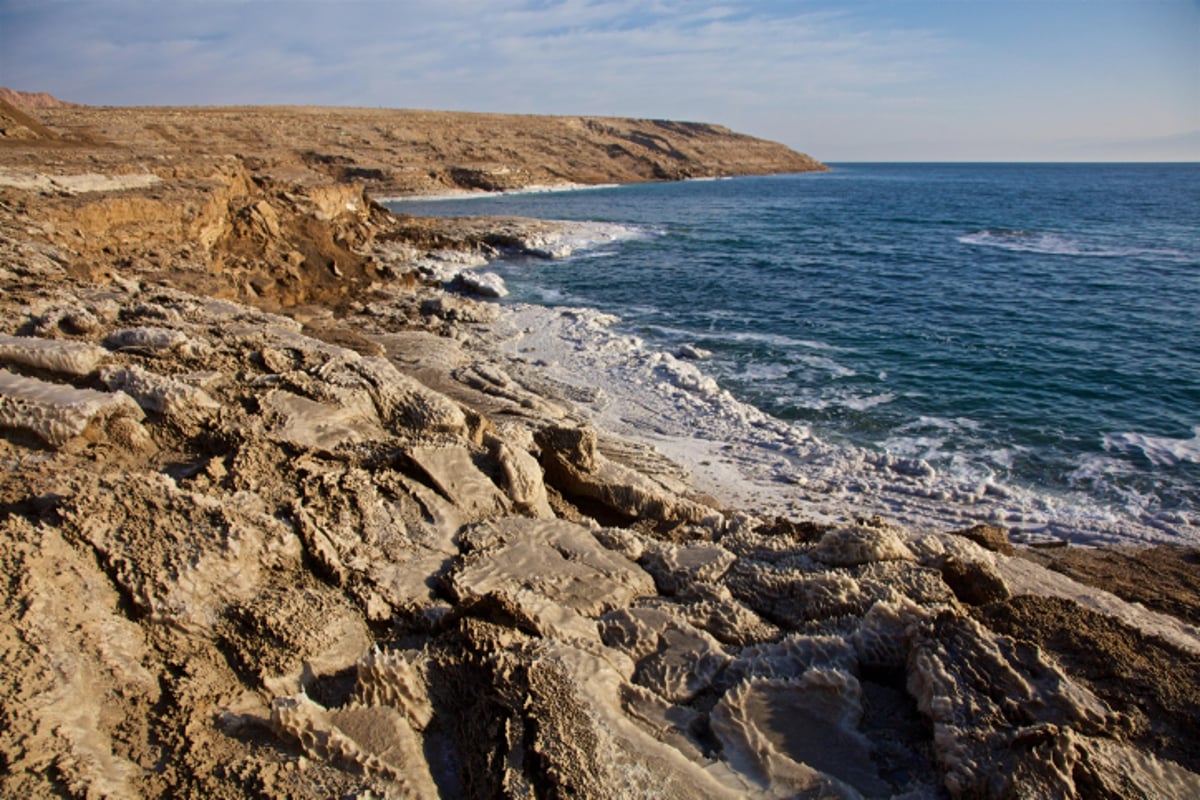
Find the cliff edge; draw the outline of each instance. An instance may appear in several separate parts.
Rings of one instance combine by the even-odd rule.
[[[145,158],[188,161],[207,154],[230,153],[288,179],[363,183],[375,196],[433,193],[449,190],[510,190],[535,185],[623,183],[657,180],[814,171],[826,169],[819,161],[774,142],[769,142],[706,123],[595,117],[569,117],[405,110],[306,107],[146,108],[47,107],[27,110],[58,135],[98,142],[119,142],[125,154]]]

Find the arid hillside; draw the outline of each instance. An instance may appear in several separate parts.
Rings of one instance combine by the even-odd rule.
[[[572,183],[593,184],[822,170],[824,165],[789,148],[706,123],[590,117],[561,117],[402,110],[302,107],[150,108],[63,108],[26,108],[24,114],[35,118],[38,136],[0,137],[0,147],[25,149],[25,153],[6,153],[6,163],[45,161],[41,147],[61,139],[97,145],[92,160],[128,163],[130,156],[152,164],[185,162],[211,154],[233,154],[281,179],[363,183],[374,196],[436,192],[451,189],[507,190],[532,185]],[[14,107],[0,107],[0,128],[7,127]]]

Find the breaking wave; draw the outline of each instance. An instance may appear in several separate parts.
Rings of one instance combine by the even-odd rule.
[[[969,245],[1035,254],[1103,258],[1164,258],[1176,260],[1190,259],[1189,255],[1183,251],[1167,248],[1126,247],[1116,246],[1087,241],[1058,233],[1017,230],[987,229],[957,237],[958,242]]]

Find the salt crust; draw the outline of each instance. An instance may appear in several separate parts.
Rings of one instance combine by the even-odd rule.
[[[88,389],[78,389],[68,385],[50,383],[0,370],[0,426],[30,432],[52,446],[62,446],[75,437],[80,436],[92,425],[103,425],[107,420],[123,417],[139,421],[143,416],[142,411],[130,397],[122,392],[106,393]]]
[[[934,733],[928,745],[951,792],[1004,795],[1006,775],[1051,794],[1070,794],[1081,771],[1134,769],[1147,794],[1186,796],[1197,776],[1125,746],[1114,738],[1119,722],[1104,704],[1028,647],[992,634],[965,615],[940,576],[939,565],[952,558],[996,567],[1016,585],[1008,560],[959,537],[918,536],[871,521],[833,528],[812,545],[761,534],[753,517],[713,515],[702,525],[676,529],[716,540],[668,544],[631,529],[591,528],[565,520],[506,517],[519,502],[528,512],[541,508],[534,452],[597,483],[610,461],[588,428],[554,421],[534,436],[523,420],[485,430],[452,399],[399,372],[392,363],[303,337],[290,325],[218,304],[259,373],[245,384],[267,413],[241,422],[244,438],[229,462],[211,462],[190,489],[156,473],[74,477],[72,502],[61,509],[63,535],[96,553],[62,579],[102,566],[101,586],[111,580],[148,621],[198,644],[215,635],[249,665],[260,664],[262,685],[277,697],[269,712],[276,734],[297,741],[309,759],[380,780],[392,793],[434,796],[428,753],[439,718],[430,651],[370,648],[366,620],[388,623],[407,613],[446,636],[447,675],[487,676],[470,690],[486,694],[491,712],[515,707],[499,724],[506,786],[531,786],[535,767],[585,794],[678,797],[879,796],[895,788],[914,796],[936,793],[935,773],[868,723],[867,676],[901,673]],[[58,722],[79,776],[114,794],[126,793],[134,771],[106,744],[95,703],[70,720],[53,700],[41,720]],[[113,627],[107,666],[87,662],[56,686],[87,693],[88,677],[127,661],[136,684],[145,649],[134,627]],[[305,603],[286,605],[281,586],[310,562],[326,580],[309,584]],[[508,372],[480,368],[476,385],[521,396],[521,380]],[[314,699],[320,682],[354,681],[349,695],[328,707]],[[367,465],[345,455],[350,447],[369,442],[387,446],[388,460]],[[689,507],[653,480],[656,514]],[[317,427],[323,414],[358,413],[341,431]],[[295,658],[277,660],[271,638],[287,644]],[[175,296],[180,321],[199,310]],[[166,376],[119,366],[146,381]],[[238,490],[221,489],[227,467]],[[320,623],[307,624],[305,609],[318,609]],[[436,587],[458,601],[451,610]]]
[[[0,334],[0,361],[68,376],[84,376],[93,372],[108,354],[104,349],[86,342],[11,336]]]

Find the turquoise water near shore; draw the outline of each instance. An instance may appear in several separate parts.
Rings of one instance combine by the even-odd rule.
[[[634,227],[641,235],[557,260],[514,258],[493,264],[518,302],[589,307],[617,315],[622,328],[672,353],[685,344],[712,353],[700,366],[736,397],[780,419],[804,425],[826,441],[899,456],[952,482],[977,481],[1052,496],[1111,527],[1149,527],[1185,541],[1200,537],[1200,165],[970,164],[844,164],[828,173],[629,186],[560,193],[394,204],[402,212],[435,215],[515,214],[551,219],[604,220]]]

